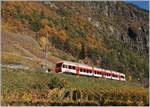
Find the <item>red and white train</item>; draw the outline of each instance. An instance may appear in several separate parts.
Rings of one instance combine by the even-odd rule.
[[[97,77],[101,77],[111,79],[123,81],[126,81],[125,76],[125,74],[110,70],[106,70],[101,68],[98,68],[83,64],[73,62],[65,61],[59,61],[61,62],[57,62],[56,65],[55,72],[58,73],[70,73],[79,75],[92,76]]]

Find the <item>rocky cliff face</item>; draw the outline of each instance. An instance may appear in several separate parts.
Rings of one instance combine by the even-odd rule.
[[[145,80],[148,81],[148,51],[149,35],[148,12],[133,5],[122,2],[116,1],[98,1],[68,2],[44,1],[42,2],[2,2],[2,32],[10,32],[8,33],[3,33],[2,39],[12,32],[21,35],[28,36],[32,38],[38,44],[40,48],[36,49],[41,53],[35,52],[31,49],[25,48],[25,46],[19,44],[19,48],[26,51],[34,56],[42,59],[43,58],[38,56],[45,54],[40,51],[43,51],[42,43],[44,43],[45,33],[49,33],[48,40],[49,38],[49,62],[54,65],[56,61],[63,60],[69,60],[91,64],[93,63],[96,66],[102,67],[115,70],[126,74],[127,78],[131,80],[131,76],[135,80],[139,80],[144,83]],[[14,42],[5,42],[4,40],[2,45],[6,45],[7,51],[3,50],[3,54],[5,57],[5,52],[12,54],[8,46],[15,46],[11,44]],[[15,47],[14,47],[15,51],[12,52],[15,54],[22,51]],[[14,36],[14,39],[8,41],[16,41],[18,36]]]
[[[104,2],[75,2],[74,4],[80,5],[78,6],[86,9],[84,10],[79,10],[79,14],[78,12],[75,12],[75,14],[78,14],[85,18],[85,20],[86,20],[94,26],[99,32],[103,32],[110,36],[112,36],[126,44],[129,45],[129,49],[138,53],[144,54],[148,54],[148,39],[149,35],[148,26],[148,11],[144,10],[141,9],[135,6],[130,4],[126,4],[123,2],[111,2],[108,1]],[[58,7],[57,10],[64,8],[63,9],[68,8],[66,7],[59,8],[59,5],[63,4],[64,3],[59,3],[53,2],[53,5],[55,5],[55,7]],[[77,11],[78,9],[78,7],[73,7],[73,6],[69,8],[71,8]],[[74,3],[69,3],[72,4]]]

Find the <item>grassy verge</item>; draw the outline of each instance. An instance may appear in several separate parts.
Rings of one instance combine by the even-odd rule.
[[[95,78],[72,75],[62,74],[49,73],[37,72],[21,70],[10,69],[6,68],[2,68],[2,105],[148,105],[148,89],[146,89],[142,87],[138,84],[127,82],[123,82],[112,80],[106,80],[102,78]]]

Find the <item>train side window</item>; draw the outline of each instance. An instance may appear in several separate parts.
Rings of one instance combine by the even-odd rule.
[[[113,77],[117,78],[116,77],[118,76],[114,74],[113,73]]]
[[[121,78],[124,78],[124,76],[121,76]]]
[[[71,66],[73,67],[71,68],[75,70],[75,66]]]
[[[69,70],[70,69],[73,67],[69,66]]]
[[[90,73],[92,73],[92,70],[90,70]]]
[[[66,67],[68,66],[63,64],[63,68],[68,68]]]
[[[82,72],[82,69],[80,67],[80,72]]]

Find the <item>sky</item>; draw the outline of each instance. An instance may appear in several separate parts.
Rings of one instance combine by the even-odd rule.
[[[125,2],[134,4],[140,7],[141,8],[148,10],[149,10],[149,1],[147,0],[136,1],[134,0],[125,0]]]

